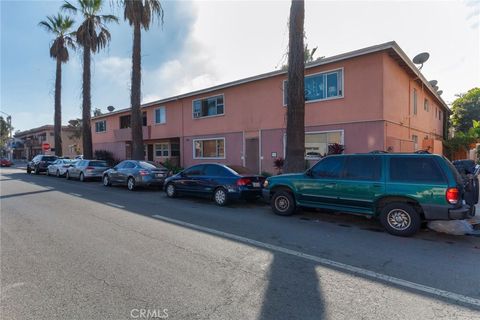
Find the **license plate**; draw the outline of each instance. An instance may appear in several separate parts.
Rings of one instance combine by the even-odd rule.
[[[260,187],[260,183],[258,182],[254,182],[252,183],[253,187]]]
[[[154,175],[157,177],[163,177],[163,174],[159,173]]]

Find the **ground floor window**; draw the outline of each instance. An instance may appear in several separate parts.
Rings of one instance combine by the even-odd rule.
[[[167,143],[157,143],[159,144],[155,144],[155,156],[158,157],[168,157],[169,155],[169,144]]]
[[[331,131],[329,132],[315,132],[305,134],[305,153],[307,159],[313,159],[322,157],[328,154],[328,149],[329,145],[336,144],[343,144],[343,131]]]
[[[225,138],[217,138],[215,139],[205,139],[193,140],[194,148],[194,159],[209,158],[225,158]]]

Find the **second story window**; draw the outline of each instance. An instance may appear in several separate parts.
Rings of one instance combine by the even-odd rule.
[[[129,128],[131,127],[131,117],[130,115],[120,116],[120,129]]]
[[[155,124],[165,124],[166,122],[166,110],[164,106],[163,106],[156,109],[155,110]]]
[[[98,133],[102,132],[106,132],[106,121],[104,120],[100,121],[95,122],[95,131]]]
[[[199,118],[220,115],[224,114],[224,95],[215,96],[203,99],[193,100],[193,118]]]
[[[145,112],[142,112],[142,124],[143,126],[147,126],[147,112],[143,111]]]
[[[428,112],[429,112],[429,103],[427,99],[424,99],[424,110]]]
[[[315,101],[324,100],[343,97],[343,69],[337,70],[321,73],[305,76],[304,84],[305,96],[305,101]],[[287,90],[288,82],[284,80],[284,100],[283,100],[285,107],[287,104]]]

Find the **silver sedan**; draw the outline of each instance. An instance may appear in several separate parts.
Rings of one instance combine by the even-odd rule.
[[[109,168],[107,162],[102,160],[80,160],[73,166],[69,168],[66,173],[66,178],[69,179],[74,178],[78,178],[82,183],[88,179],[101,179],[103,172]]]
[[[58,177],[64,176],[66,173],[68,168],[72,167],[76,162],[75,160],[67,159],[57,159],[57,160],[47,167],[46,175],[54,175]]]

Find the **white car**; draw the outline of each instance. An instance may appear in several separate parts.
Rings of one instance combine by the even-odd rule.
[[[68,168],[69,168],[74,165],[77,161],[70,159],[57,159],[57,160],[47,167],[46,175],[54,175],[58,177],[64,176],[66,173]]]

